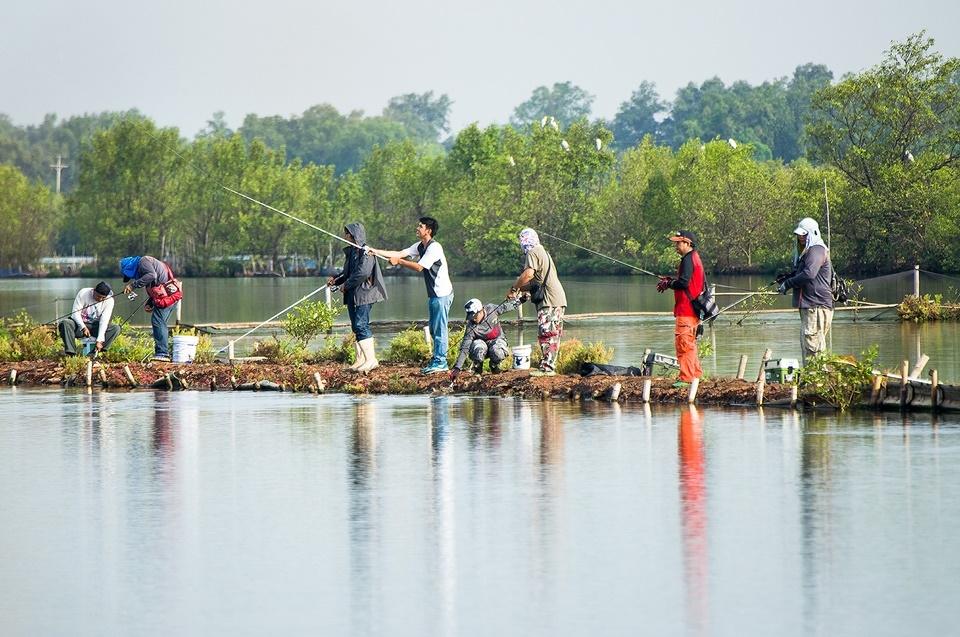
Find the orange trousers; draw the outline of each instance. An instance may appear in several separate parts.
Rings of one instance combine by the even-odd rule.
[[[699,321],[695,317],[677,316],[675,320],[675,348],[680,367],[680,373],[679,380],[689,382],[702,376],[702,370],[698,356],[698,350],[696,340],[696,328]]]

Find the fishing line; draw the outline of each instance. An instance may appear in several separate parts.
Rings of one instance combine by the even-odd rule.
[[[51,325],[72,316],[75,311],[81,311],[90,307],[92,307],[109,299],[115,298],[122,295],[122,293],[114,293],[104,298],[102,301],[96,301],[58,317],[50,321],[40,324],[40,326],[44,326]],[[70,299],[62,299],[66,301]]]
[[[149,131],[144,131],[156,142],[183,160],[189,165],[211,181],[217,186],[226,191],[302,224],[358,249],[364,249],[363,247],[340,236],[317,226],[305,220],[256,199],[246,194],[231,188],[221,183],[203,168],[185,156],[175,148],[169,146]],[[374,255],[382,259],[387,260],[384,256]]]
[[[327,284],[324,285],[303,297],[286,308],[252,328],[236,339],[232,339],[233,343],[235,343],[241,340],[267,323],[275,319],[304,301],[308,299],[327,288]],[[214,352],[214,357],[229,348],[229,344]]]

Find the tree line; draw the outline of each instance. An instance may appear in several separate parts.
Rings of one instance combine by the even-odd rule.
[[[456,274],[506,274],[518,268],[516,233],[525,224],[649,269],[668,271],[676,263],[665,234],[683,227],[699,233],[707,266],[723,273],[783,269],[793,251],[791,231],[800,216],[824,219],[828,194],[834,261],[850,273],[895,270],[915,263],[942,271],[960,271],[960,170],[960,61],[940,55],[922,32],[892,46],[877,66],[832,83],[829,70],[812,64],[799,67],[792,78],[755,87],[711,81],[682,88],[668,110],[650,84],[643,84],[610,122],[588,119],[592,96],[568,82],[541,88],[515,110],[510,125],[470,126],[438,143],[447,130],[448,97],[410,94],[393,99],[380,117],[344,116],[322,105],[290,119],[248,116],[240,129],[231,132],[219,114],[191,141],[137,113],[45,122],[47,134],[68,128],[78,148],[68,193],[61,202],[19,164],[0,167],[0,223],[21,223],[21,236],[0,239],[0,267],[24,265],[55,243],[106,258],[146,253],[170,257],[190,274],[223,274],[236,267],[227,256],[250,255],[277,263],[295,253],[321,262],[339,262],[339,246],[322,234],[224,190],[223,185],[337,233],[346,221],[363,221],[373,246],[412,244],[417,217],[433,215]],[[545,237],[560,267],[569,272],[614,272],[612,263]],[[1,141],[1,154],[25,147]],[[0,140],[11,130],[0,118]]]

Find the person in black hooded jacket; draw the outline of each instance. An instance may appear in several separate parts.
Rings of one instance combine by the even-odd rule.
[[[353,244],[344,248],[345,260],[342,272],[338,275],[327,280],[328,285],[337,285],[341,287],[351,323],[351,327],[356,339],[356,362],[348,368],[363,372],[373,369],[379,365],[375,352],[373,335],[369,325],[371,308],[373,304],[387,299],[382,273],[376,256],[365,251],[366,235],[363,225],[358,222],[347,224],[344,228],[344,238]]]

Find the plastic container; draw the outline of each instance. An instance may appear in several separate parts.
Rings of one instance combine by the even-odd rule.
[[[797,382],[797,373],[801,366],[798,359],[785,358],[768,360],[765,364],[765,378],[766,382],[782,383],[793,383]]]
[[[512,348],[513,366],[514,369],[530,369],[531,363],[531,357],[532,345],[520,345]]]
[[[179,335],[172,337],[172,362],[177,363],[192,363],[195,357],[197,348],[199,341],[199,336]]]
[[[96,337],[84,337],[80,340],[82,348],[81,354],[84,356],[88,356],[92,354],[95,350],[96,346]]]

